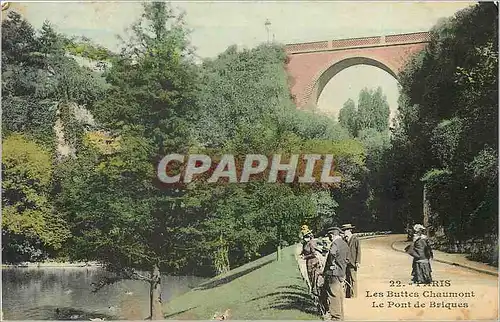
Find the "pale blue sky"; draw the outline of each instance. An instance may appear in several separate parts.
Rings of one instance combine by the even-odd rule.
[[[272,24],[270,28],[277,42],[285,43],[304,42],[429,30],[441,18],[451,16],[457,11],[470,5],[475,2],[415,2],[371,2],[357,1],[343,2],[339,1],[251,2],[233,2],[185,1],[172,4],[186,12],[186,22],[193,31],[191,38],[193,44],[197,49],[197,54],[202,57],[213,57],[233,44],[243,47],[252,47],[267,40],[267,34],[264,23],[268,18]],[[45,19],[50,20],[59,31],[72,35],[84,35],[114,50],[118,44],[116,35],[121,34],[141,14],[141,4],[137,2],[92,2],[40,3],[31,3],[13,3],[11,7],[20,12],[36,27],[40,27]],[[319,109],[335,115],[347,98],[353,98],[356,102],[359,91],[364,87],[374,87],[381,86],[387,95],[392,111],[397,107],[397,83],[391,76],[375,67],[365,66],[355,66],[341,72],[328,83],[319,100]]]

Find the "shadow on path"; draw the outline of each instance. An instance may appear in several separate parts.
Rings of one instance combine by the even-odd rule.
[[[288,289],[300,291],[302,293],[308,296],[308,290],[306,286],[290,285],[288,286],[280,286],[276,288],[279,289]]]
[[[298,310],[305,313],[318,316],[317,306],[313,299],[306,289],[296,285],[290,285],[288,286],[281,286],[276,289],[280,289],[284,290],[270,293],[262,296],[251,299],[250,301],[254,301],[266,298],[273,298],[269,306],[265,309],[286,310]]]
[[[298,295],[282,295],[274,302],[270,306],[270,308],[281,310],[298,310],[308,314],[315,315],[319,315],[317,310],[316,305],[310,296]]]
[[[190,307],[190,308],[180,311],[169,314],[165,314],[164,317],[166,319],[168,318],[177,316],[187,312],[191,310],[197,308],[195,307]]]
[[[228,276],[222,278],[207,282],[199,286],[194,290],[205,290],[217,287],[228,283],[238,278],[248,274],[269,264],[275,261],[274,258],[263,263],[238,272],[236,272]]]
[[[282,292],[275,292],[267,294],[262,296],[256,297],[248,301],[255,301],[266,298],[271,297],[275,297],[280,296],[278,297],[288,296],[292,296],[303,297],[305,293],[288,291],[284,291]]]

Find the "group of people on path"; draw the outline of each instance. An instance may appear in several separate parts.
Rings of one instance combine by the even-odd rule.
[[[322,245],[318,245],[314,238],[312,231],[303,228],[303,236],[304,242],[301,257],[305,259],[311,293],[317,298],[319,312],[322,316],[324,320],[344,320],[343,298],[353,298],[357,296],[357,271],[360,265],[361,256],[361,252],[359,240],[352,232],[355,227],[350,224],[344,224],[342,228],[332,227],[326,230],[326,237],[322,239]]]
[[[306,226],[302,226],[303,244],[301,256],[305,260],[310,290],[317,301],[319,312],[325,321],[344,320],[343,298],[356,298],[358,286],[357,272],[360,266],[361,258],[361,251],[359,239],[352,232],[355,226],[346,223],[341,228],[331,227],[326,230],[326,236],[317,243],[311,230]],[[404,250],[413,257],[412,268],[412,282],[416,284],[432,284],[432,272],[430,261],[433,257],[431,245],[425,233],[425,227],[417,223],[413,228],[413,242]]]

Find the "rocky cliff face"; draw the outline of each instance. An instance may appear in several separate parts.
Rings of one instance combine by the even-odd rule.
[[[67,136],[65,134],[65,130],[64,123],[61,116],[61,110],[62,104],[59,104],[57,112],[57,118],[55,123],[54,130],[56,136],[57,144],[57,155],[59,159],[70,156],[75,156],[76,148],[67,140]],[[67,107],[72,118],[84,126],[84,128],[90,128],[95,127],[96,123],[91,113],[83,107],[79,106],[75,103],[68,103]]]
[[[86,132],[95,127],[96,123],[92,114],[86,108],[75,103],[59,103],[57,107],[57,113],[56,111],[57,118],[54,127],[54,131],[56,136],[57,148],[57,156],[59,160],[65,157],[71,156],[75,156],[76,148],[71,143],[65,129],[65,123],[64,119],[68,120],[68,115],[62,116],[62,108],[68,114],[72,122],[76,122],[84,128]],[[93,72],[97,74],[102,74],[106,69],[111,67],[111,63],[107,61],[98,61],[68,53],[66,53],[67,56],[75,60],[79,66],[90,69]]]
[[[106,61],[97,61],[83,57],[78,56],[69,54],[67,54],[67,56],[73,58],[80,66],[88,68],[94,72],[97,73],[101,73],[105,70],[110,68],[111,67],[111,63]]]
[[[57,150],[56,148],[58,159],[59,159],[70,156],[74,156],[75,154],[75,148],[71,146],[68,142],[66,142],[64,134],[64,127],[60,118],[61,117],[58,117],[55,123],[54,130],[56,135],[57,143]]]

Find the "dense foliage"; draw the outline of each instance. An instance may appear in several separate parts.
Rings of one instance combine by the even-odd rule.
[[[67,224],[60,214],[56,212],[51,201],[50,193],[53,168],[49,151],[19,134],[12,134],[2,142],[2,227],[3,261],[8,263],[13,262],[42,260],[52,251],[60,249],[69,236]]]
[[[349,194],[342,191],[337,192],[337,199],[340,205],[339,210],[343,215],[341,220],[353,222],[367,230],[372,229],[386,229],[391,219],[384,208],[392,201],[387,199],[383,192],[386,188],[385,155],[390,147],[389,126],[389,106],[387,100],[380,87],[376,89],[365,88],[360,91],[357,106],[353,99],[348,99],[340,110],[339,115],[339,124],[348,131],[364,149],[365,157],[364,162],[357,172],[357,184],[349,189]]]
[[[362,89],[359,95],[357,107],[352,99],[346,101],[339,113],[339,122],[344,128],[348,129],[352,136],[359,137],[359,132],[366,129],[374,129],[380,132],[388,131],[389,125],[389,113],[390,115],[389,105],[381,87],[379,87],[375,90],[366,88]]]
[[[69,111],[69,106],[74,103],[90,106],[102,90],[100,78],[89,70],[79,66],[71,57],[66,57],[61,47],[64,43],[65,37],[55,32],[47,21],[38,33],[18,13],[10,12],[9,17],[2,22],[2,101],[3,157],[2,200],[4,212],[2,233],[4,237],[4,261],[13,262],[24,260],[42,259],[60,249],[68,234],[67,228],[61,215],[53,206],[52,189],[53,161],[60,155],[56,149],[59,138],[54,134],[58,123],[69,130],[62,140],[74,145],[78,144],[78,137],[83,127]]]
[[[346,186],[350,183],[352,173],[351,164],[362,164],[364,150],[356,145],[347,144],[349,137],[345,130],[332,121],[313,113],[297,111],[290,97],[284,65],[286,57],[282,48],[275,45],[262,45],[254,49],[239,51],[234,47],[229,48],[215,59],[205,61],[202,66],[199,93],[200,118],[197,124],[198,143],[205,149],[242,156],[248,153],[271,155],[275,153],[331,153],[335,155]],[[266,254],[284,245],[297,242],[297,223],[308,223],[319,231],[332,217],[337,221],[334,210],[337,204],[331,197],[331,187],[310,187],[302,185],[268,184],[263,179],[246,184],[225,185],[215,187],[202,185],[190,192],[199,205],[197,211],[207,216],[199,227],[200,235],[199,248],[206,250],[206,262],[221,263],[215,265],[216,271],[221,272]]]
[[[427,48],[412,60],[399,77],[402,85],[397,125],[392,139],[393,146],[388,159],[395,202],[393,210],[403,223],[409,224],[421,219],[424,183],[428,191],[426,195],[431,205],[431,225],[434,231],[442,229],[447,240],[452,243],[497,232],[498,218],[498,170],[497,166],[498,140],[498,16],[496,6],[491,3],[481,3],[457,13],[454,17],[443,21],[432,30],[431,42]]]

